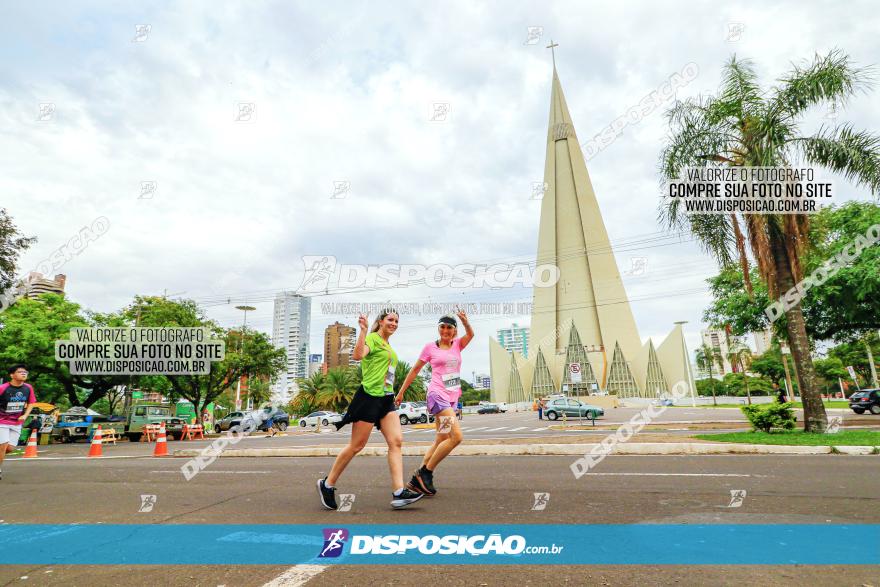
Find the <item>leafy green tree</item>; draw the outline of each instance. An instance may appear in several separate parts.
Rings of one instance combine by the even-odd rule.
[[[771,383],[765,379],[758,377],[746,376],[742,373],[728,373],[724,377],[722,382],[725,395],[750,397],[752,395],[772,395],[774,391]]]
[[[202,312],[192,300],[169,300],[164,298],[137,296],[134,302],[123,313],[130,319],[134,318],[141,327],[203,327],[209,329],[212,338],[225,341],[225,360],[211,363],[210,373],[206,375],[166,375],[174,395],[190,401],[199,413],[245,374],[252,380],[262,378],[272,380],[285,367],[286,355],[285,350],[276,348],[264,333],[255,331],[242,332],[224,329],[212,321],[205,318]]]
[[[873,357],[880,357],[880,342],[876,336],[839,344],[829,349],[828,353],[829,357],[838,359],[841,363],[842,367],[851,366],[853,367],[860,379],[859,386],[870,385],[871,377],[870,367],[868,361],[868,356],[866,352],[866,341],[870,341]],[[844,381],[850,381],[850,376],[847,370],[845,374],[841,375]]]
[[[773,346],[762,354],[752,359],[750,369],[752,372],[760,374],[772,383],[781,384],[784,378],[784,369],[778,344]]]
[[[68,362],[55,360],[55,340],[68,339],[70,328],[102,326],[94,316],[84,316],[79,305],[66,300],[63,295],[46,293],[40,296],[37,300],[21,299],[0,314],[0,363],[5,364],[20,362],[27,364],[30,373],[29,382],[34,386],[40,400],[52,403],[66,402],[60,405],[90,407],[116,386],[124,384],[127,378],[115,376],[71,375]]]
[[[880,189],[880,138],[865,131],[857,131],[850,125],[822,128],[812,135],[803,135],[798,125],[809,108],[817,105],[842,102],[867,86],[867,72],[853,67],[848,56],[833,50],[826,56],[818,56],[805,67],[796,67],[768,92],[761,88],[753,64],[733,57],[724,67],[719,95],[676,102],[669,112],[670,136],[659,158],[662,175],[669,180],[678,178],[683,168],[714,165],[735,166],[786,166],[797,162],[838,172],[856,184],[865,186],[875,193]],[[777,298],[801,280],[808,244],[809,216],[760,214],[686,215],[677,199],[666,199],[661,208],[661,219],[672,229],[689,231],[723,266],[731,266],[737,258],[743,271],[747,291],[752,291],[747,243],[757,264],[758,271],[771,297]],[[785,315],[785,326],[800,383],[805,415],[805,432],[825,432],[827,420],[810,354],[810,344],[801,307],[797,304]]]
[[[37,238],[23,236],[5,208],[0,208],[0,295],[15,283],[17,266],[19,255],[36,242]],[[0,300],[0,310],[4,309],[7,304]]]
[[[848,341],[876,331],[880,326],[880,306],[875,301],[880,298],[880,245],[867,248],[856,258],[824,283],[811,288],[801,304],[808,336],[814,340]],[[708,280],[714,302],[704,312],[704,320],[717,327],[729,324],[733,334],[738,335],[765,330],[771,324],[763,310],[771,301],[756,269],[751,269],[752,297],[747,292],[741,268],[731,266],[722,269],[718,275]],[[880,223],[880,206],[870,202],[849,202],[844,205],[826,207],[812,217],[809,228],[809,238],[812,245],[805,256],[804,273],[809,274],[853,242],[857,237],[865,235],[869,227]],[[778,336],[785,337],[785,323],[783,318],[772,324]]]
[[[828,358],[814,360],[814,365],[818,374],[822,378],[824,385],[824,391],[833,393],[839,391],[839,387],[838,378],[844,379],[848,379],[849,375],[842,362],[839,357],[826,357]]]

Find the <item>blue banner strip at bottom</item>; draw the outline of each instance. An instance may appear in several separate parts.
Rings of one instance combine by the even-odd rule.
[[[92,565],[265,564],[511,564],[515,565],[576,564],[694,564],[717,565],[757,564],[880,565],[880,525],[787,525],[783,524],[691,525],[343,525],[211,525],[196,524],[164,525],[61,525],[9,524],[0,526],[0,541],[8,547],[0,550],[0,564],[88,564]]]

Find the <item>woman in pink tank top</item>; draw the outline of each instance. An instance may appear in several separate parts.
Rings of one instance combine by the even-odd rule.
[[[438,464],[464,439],[454,410],[461,394],[460,376],[461,370],[461,352],[473,338],[474,333],[464,312],[460,310],[457,314],[465,330],[465,336],[456,339],[457,325],[456,317],[444,316],[440,318],[438,326],[439,338],[425,345],[418,360],[408,374],[395,399],[398,404],[402,401],[406,390],[424,366],[430,363],[432,375],[426,396],[429,413],[434,416],[437,433],[434,442],[425,455],[422,465],[414,474],[407,487],[431,497],[436,494],[433,482],[433,473]]]

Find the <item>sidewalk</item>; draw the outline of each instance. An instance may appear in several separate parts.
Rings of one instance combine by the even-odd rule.
[[[617,443],[608,454],[625,455],[707,455],[730,454],[806,454],[811,455],[837,453],[852,455],[869,455],[880,452],[880,447],[864,446],[847,446],[833,447],[829,446],[769,445],[695,442],[655,442],[651,443]],[[510,456],[533,455],[560,455],[583,456],[596,449],[595,454],[600,454],[597,443],[539,444],[461,444],[450,456]],[[232,449],[223,451],[220,457],[334,457],[343,448],[338,446],[328,447],[316,447]],[[367,446],[359,454],[365,456],[385,456],[388,451],[386,446]],[[405,445],[402,451],[404,456],[423,456],[426,446]],[[201,455],[201,450],[174,450],[173,457],[193,457]]]

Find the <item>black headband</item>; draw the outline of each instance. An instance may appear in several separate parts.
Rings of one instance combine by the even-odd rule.
[[[445,324],[450,325],[457,328],[457,323],[456,319],[450,316],[444,316],[439,319],[438,325],[439,324]]]

